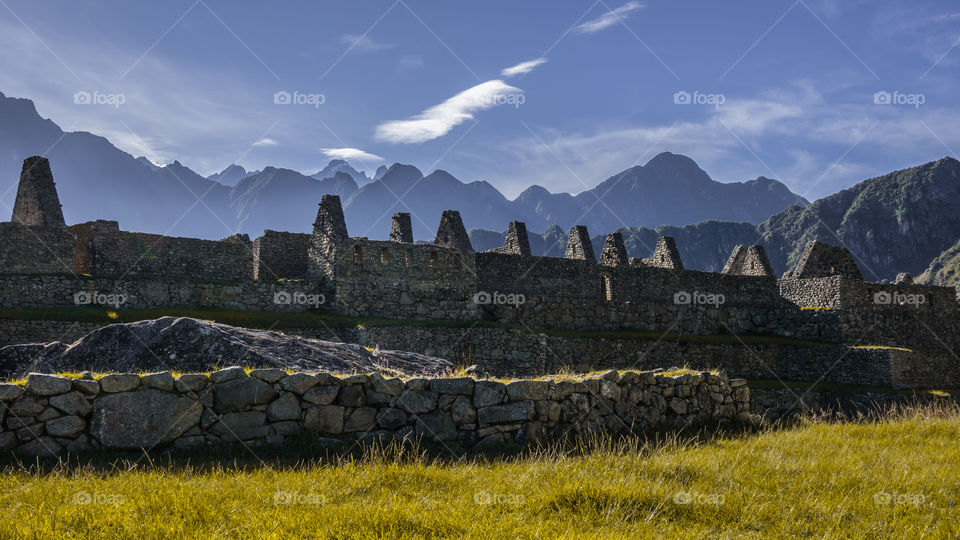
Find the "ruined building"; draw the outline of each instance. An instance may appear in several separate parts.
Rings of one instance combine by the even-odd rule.
[[[431,243],[414,242],[410,214],[396,213],[386,241],[350,237],[338,196],[323,196],[310,235],[268,230],[252,241],[242,234],[216,241],[123,231],[117,222],[100,220],[66,226],[47,159],[36,157],[25,160],[11,222],[0,223],[0,302],[5,309],[68,307],[99,292],[123,293],[123,309],[201,307],[267,312],[318,309],[359,318],[431,321],[436,324],[341,330],[344,339],[440,355],[468,357],[500,372],[534,372],[572,366],[581,369],[655,362],[729,368],[733,374],[817,379],[822,368],[836,382],[919,385],[932,381],[950,381],[960,388],[960,371],[954,358],[942,352],[960,345],[960,317],[953,288],[914,285],[908,275],[891,284],[865,282],[850,251],[816,241],[809,243],[797,265],[777,280],[762,246],[736,246],[720,274],[685,269],[673,238],[661,236],[650,258],[629,258],[620,232],[608,235],[597,261],[585,226],[572,227],[564,258],[532,256],[525,224],[511,221],[504,246],[487,252],[474,252],[458,211],[445,210]],[[709,345],[683,338],[687,336],[758,336],[794,340],[789,343],[759,341],[757,348]],[[35,334],[9,329],[6,343],[45,337],[48,325],[23,324]],[[605,341],[589,332],[627,332]],[[885,347],[886,352],[864,352],[864,346]],[[571,331],[586,333],[576,339],[562,334]]]

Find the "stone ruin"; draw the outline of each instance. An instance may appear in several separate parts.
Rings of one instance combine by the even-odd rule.
[[[252,241],[243,234],[216,241],[121,231],[117,222],[102,220],[66,226],[48,163],[43,157],[25,160],[12,221],[0,225],[0,304],[9,309],[76,306],[78,301],[111,290],[123,295],[126,308],[157,309],[184,306],[250,311],[304,311],[316,308],[347,316],[407,320],[491,322],[526,331],[607,331],[625,329],[709,336],[734,333],[769,335],[848,345],[868,344],[924,350],[960,345],[960,320],[954,288],[915,285],[906,274],[890,284],[865,282],[850,251],[813,240],[806,247],[796,266],[777,280],[762,246],[735,246],[721,273],[686,270],[673,237],[660,237],[650,258],[629,258],[620,232],[608,234],[597,261],[586,226],[572,226],[564,257],[532,257],[526,227],[522,222],[511,222],[503,246],[487,252],[475,252],[458,211],[444,210],[433,243],[415,243],[409,213],[394,214],[388,241],[350,237],[339,197],[323,195],[311,234],[268,231]],[[454,335],[450,341],[459,354],[482,359],[502,372],[538,372],[548,364],[539,341],[503,345],[510,330],[489,328],[490,335],[467,342]],[[432,354],[444,331],[403,328],[403,332],[376,331],[377,339],[393,348]],[[48,321],[0,322],[9,329],[0,344],[34,342],[60,328]],[[947,358],[897,375],[914,385],[924,381],[960,380],[956,364]],[[593,345],[587,350],[566,349],[577,341],[559,337],[549,348],[566,350],[570,361],[586,357],[594,366],[609,362],[609,352]],[[709,350],[721,366],[731,361],[722,348]],[[660,345],[653,355],[669,353]]]

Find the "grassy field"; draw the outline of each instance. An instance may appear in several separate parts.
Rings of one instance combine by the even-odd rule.
[[[129,537],[145,538],[209,537],[318,537],[355,538],[404,537],[544,538],[765,537],[950,538],[960,537],[960,414],[955,408],[927,409],[920,411],[899,411],[873,422],[804,421],[797,425],[737,434],[715,434],[687,440],[631,441],[549,449],[492,459],[429,457],[430,453],[406,448],[367,449],[342,456],[275,455],[263,449],[178,457],[98,456],[81,464],[9,463],[0,473],[0,538]]]

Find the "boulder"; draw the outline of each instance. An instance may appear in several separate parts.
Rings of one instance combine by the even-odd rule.
[[[300,402],[295,394],[285,392],[270,404],[267,410],[267,416],[271,422],[287,420],[299,420],[301,412]]]
[[[436,393],[425,390],[404,390],[401,394],[397,401],[397,407],[411,414],[420,414],[429,412],[436,408],[438,397]]]
[[[533,419],[535,412],[535,407],[532,401],[520,401],[503,405],[486,407],[478,409],[477,414],[479,425],[500,424],[521,422]]]
[[[74,391],[66,394],[55,396],[49,399],[49,404],[69,415],[75,415],[86,416],[92,409],[92,405],[80,392]]]
[[[453,365],[444,359],[408,352],[380,350],[376,355],[359,345],[304,338],[271,331],[233,327],[229,325],[185,317],[163,317],[158,319],[108,325],[91,332],[68,347],[61,343],[15,345],[0,348],[0,378],[17,378],[31,371],[51,373],[89,370],[112,373],[168,370],[191,373],[200,373],[217,369],[225,363],[242,359],[245,364],[254,368],[305,371],[351,372],[371,372],[383,370],[394,373],[438,375],[452,369]],[[214,376],[221,382],[227,382],[221,376],[240,376],[235,370]]]
[[[335,400],[340,389],[339,385],[325,385],[321,386],[316,386],[307,391],[303,396],[303,400],[309,403],[320,405],[324,405],[331,404]]]
[[[216,412],[221,413],[241,412],[252,406],[269,403],[278,396],[278,392],[270,385],[257,378],[244,377],[230,380],[215,385],[213,389],[215,408]]]
[[[86,422],[81,418],[77,416],[66,416],[51,420],[46,423],[46,431],[47,435],[55,437],[61,437],[72,438],[81,433],[86,428]]]
[[[504,402],[506,398],[505,384],[493,381],[481,380],[476,382],[474,396],[474,405],[477,407],[487,407],[500,404]]]
[[[121,374],[111,374],[101,377],[99,381],[101,390],[106,393],[115,393],[131,391],[140,386],[140,376],[133,373],[123,373]]]
[[[68,392],[72,387],[70,379],[64,377],[39,373],[29,373],[27,377],[26,389],[29,393],[42,396],[47,396],[61,394]]]
[[[307,410],[304,422],[304,427],[311,431],[330,434],[339,434],[343,432],[345,407],[333,405],[328,405],[312,408]]]
[[[203,408],[199,401],[185,396],[180,396],[154,389],[140,389],[132,392],[101,395],[94,402],[91,418],[90,434],[106,448],[119,449],[151,448],[169,443],[199,423]]]

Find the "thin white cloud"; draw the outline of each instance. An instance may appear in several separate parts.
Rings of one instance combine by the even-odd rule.
[[[422,143],[445,135],[458,125],[473,118],[474,113],[510,102],[510,98],[522,95],[522,90],[506,84],[500,80],[490,80],[463,91],[441,103],[425,110],[421,113],[406,120],[388,121],[376,127],[375,138],[380,141],[411,144]]]
[[[595,33],[614,25],[627,16],[632,12],[645,7],[642,3],[635,1],[631,1],[613,10],[608,11],[601,16],[576,26],[573,30],[574,33],[583,34],[590,34]]]
[[[501,71],[501,75],[505,77],[510,77],[516,75],[529,73],[531,71],[535,68],[547,62],[547,58],[539,58],[534,60],[526,61],[505,69]]]
[[[279,144],[276,140],[269,138],[261,138],[261,139],[253,143],[252,146],[257,147],[272,146],[276,146]]]
[[[384,161],[383,157],[354,148],[322,148],[321,151],[328,157],[335,159],[343,159],[347,160],[354,159],[364,161]]]
[[[341,41],[349,45],[354,50],[362,52],[373,52],[392,48],[395,44],[390,44],[378,42],[365,35],[358,35],[348,34],[341,37]]]
[[[397,71],[404,72],[415,70],[420,68],[425,65],[423,58],[418,55],[404,55],[400,57],[397,66]]]

